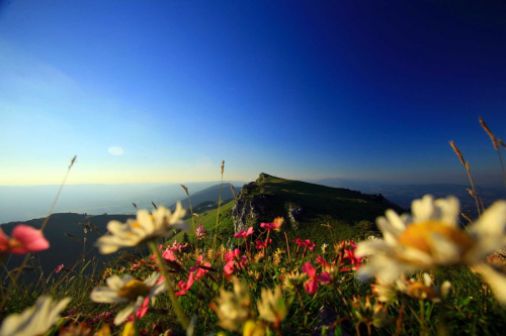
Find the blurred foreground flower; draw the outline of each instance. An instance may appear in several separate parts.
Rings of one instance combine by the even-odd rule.
[[[56,266],[54,272],[56,273],[60,273],[64,268],[64,264],[60,264]]]
[[[110,221],[107,226],[109,233],[99,238],[97,242],[97,246],[102,254],[108,254],[116,252],[119,248],[136,246],[139,244],[160,237],[168,237],[173,229],[185,229],[186,225],[183,220],[183,218],[186,212],[178,201],[173,213],[168,209],[160,206],[151,213],[146,210],[141,210],[137,211],[137,219],[129,219],[125,224],[118,221]]]
[[[260,227],[266,230],[267,231],[273,231],[271,230],[280,231],[281,229],[281,227],[284,221],[284,218],[282,217],[277,217],[270,223],[265,223],[265,222],[260,224]]]
[[[424,273],[414,278],[406,279],[402,277],[393,283],[383,283],[379,280],[374,284],[372,286],[372,291],[378,301],[384,303],[391,303],[397,299],[397,293],[402,293],[418,300],[429,300],[433,302],[438,302],[447,297],[451,289],[451,284],[449,281],[445,281],[439,286],[435,285],[432,277],[428,273]]]
[[[266,326],[260,321],[249,320],[244,324],[242,336],[263,336],[267,335],[267,333]]]
[[[313,265],[309,262],[306,262],[302,267],[302,271],[310,278],[304,283],[304,287],[307,293],[311,295],[315,294],[318,288],[319,284],[329,284],[331,280],[330,275],[326,272],[321,272],[319,275]]]
[[[115,325],[123,323],[128,317],[134,313],[143,312],[137,317],[141,317],[146,313],[147,309],[146,300],[149,301],[165,289],[163,282],[159,283],[159,274],[155,272],[143,281],[138,280],[127,274],[122,276],[113,275],[106,280],[108,286],[104,287],[98,287],[94,289],[91,294],[91,299],[96,302],[103,303],[128,303],[128,305],[117,314],[114,320]]]
[[[245,239],[253,234],[254,230],[253,227],[249,227],[248,229],[242,230],[234,234],[234,238],[240,238]]]
[[[0,336],[28,336],[41,335],[47,332],[49,328],[55,324],[60,317],[61,310],[62,312],[70,301],[70,298],[65,298],[59,301],[53,301],[51,297],[47,296],[40,296],[37,300],[34,306],[28,308],[19,314],[11,314],[4,320],[0,330]]]
[[[240,331],[244,323],[248,320],[250,313],[250,307],[251,301],[248,289],[245,283],[234,277],[232,280],[233,286],[233,290],[232,292],[221,289],[220,292],[220,296],[210,305],[217,315],[219,320],[219,325],[223,328],[230,331]]]
[[[16,226],[13,230],[10,238],[5,234],[0,227],[0,253],[26,254],[26,253],[43,251],[49,248],[49,242],[45,238],[40,230],[24,224],[21,224]]]
[[[400,216],[390,209],[386,213],[386,218],[382,217],[378,218],[377,223],[383,234],[383,239],[375,239],[359,243],[356,252],[356,256],[370,256],[367,264],[359,269],[359,274],[363,276],[377,276],[380,281],[386,284],[394,282],[406,273],[412,273],[418,270],[427,270],[440,266],[464,264],[482,275],[485,281],[489,284],[497,299],[502,303],[506,303],[506,277],[486,264],[486,258],[489,254],[506,245],[506,201],[498,201],[482,214],[476,222],[468,226],[467,230],[460,229],[458,224],[459,208],[459,201],[453,197],[435,200],[429,195],[412,202],[412,217],[406,215]]]
[[[195,230],[195,236],[197,240],[201,240],[204,239],[207,234],[207,230],[205,228],[201,223],[200,226],[199,224]]]
[[[288,312],[287,306],[284,299],[282,294],[281,287],[277,286],[274,290],[268,289],[262,289],[261,294],[261,300],[257,302],[257,308],[261,319],[274,324],[275,328],[279,328],[280,324],[285,318]]]

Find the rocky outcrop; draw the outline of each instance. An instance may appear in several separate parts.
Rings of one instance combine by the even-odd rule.
[[[290,224],[295,228],[297,219],[302,212],[302,208],[293,202],[288,202],[280,204],[280,199],[266,192],[264,188],[264,182],[273,177],[265,173],[261,173],[256,181],[244,185],[240,193],[232,210],[232,217],[234,224],[234,229],[236,232],[244,229],[250,226],[256,227],[259,223],[272,221],[275,217],[282,216],[289,220]]]
[[[266,195],[260,194],[256,194],[259,185],[255,182],[251,182],[251,183],[244,185],[240,193],[232,210],[232,216],[234,224],[234,228],[235,232],[242,230],[250,226],[254,226],[258,222],[265,212],[265,210],[268,205],[268,201]]]

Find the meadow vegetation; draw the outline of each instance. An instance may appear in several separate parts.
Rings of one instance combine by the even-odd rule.
[[[476,200],[477,216],[461,213],[458,200],[453,197],[435,199],[428,195],[413,202],[409,214],[395,206],[380,215],[376,206],[364,208],[364,204],[344,206],[337,211],[334,205],[347,200],[324,194],[323,189],[312,190],[320,197],[312,196],[311,185],[271,177],[261,190],[280,212],[235,231],[232,213],[237,199],[197,214],[179,205],[170,209],[155,204],[152,210],[138,210],[135,218],[109,221],[108,232],[96,240],[96,247],[101,254],[118,255],[103,269],[97,268],[95,259],[83,259],[71,266],[64,265],[29,282],[21,282],[22,274],[27,271],[32,255],[51,247],[44,235],[45,226],[51,225],[50,216],[40,229],[20,224],[9,233],[0,230],[0,263],[14,254],[25,256],[25,261],[13,270],[2,265],[0,295],[1,336],[14,335],[349,335],[476,335],[499,335],[506,327],[506,265],[498,251],[506,247],[506,201],[499,200],[490,206],[482,205],[471,174],[471,167],[453,141],[451,145],[465,169],[470,182],[469,195]],[[309,209],[326,209],[322,212],[308,211],[303,223],[296,228],[291,225],[279,195],[268,190],[277,184],[284,193],[311,200]],[[502,166],[501,150],[506,145],[490,131],[484,120],[479,122],[489,136]],[[349,222],[361,208],[378,218],[375,225],[368,221]],[[334,210],[343,215],[341,220],[332,215]],[[182,186],[190,199],[190,191]]]

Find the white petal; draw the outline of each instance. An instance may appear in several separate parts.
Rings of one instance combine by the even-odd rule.
[[[149,287],[153,287],[160,276],[159,273],[155,272],[152,272],[143,282]]]
[[[433,282],[431,277],[428,273],[424,272],[422,275],[424,283],[425,286],[428,287],[432,286],[432,282]]]
[[[186,213],[186,211],[182,206],[180,202],[176,202],[176,207],[173,214],[171,216],[169,223],[171,225],[176,223],[183,219]]]
[[[114,320],[114,324],[116,325],[120,325],[121,324],[134,312],[135,308],[135,305],[136,304],[132,303],[120,311],[116,316]]]
[[[115,220],[111,220],[107,225],[107,227],[108,231],[114,234],[116,234],[124,232],[125,230],[126,225],[125,224]]]
[[[469,228],[471,232],[476,234],[479,236],[493,236],[497,235],[504,236],[506,227],[506,201],[497,201],[482,214],[476,223],[475,223]]]
[[[392,210],[387,210],[385,214],[387,218],[391,225],[395,228],[397,232],[401,232],[405,230],[406,226],[406,224],[396,212]]]
[[[492,290],[494,295],[498,301],[502,304],[506,304],[506,276],[498,272],[488,265],[481,263],[483,264],[478,264],[472,267],[472,269],[482,275],[484,281],[488,283],[488,284]]]
[[[96,288],[91,292],[90,297],[92,301],[100,303],[116,303],[125,302],[125,299],[118,297],[117,293],[113,291],[106,289]]]
[[[383,240],[377,240],[363,241],[358,243],[355,251],[355,255],[358,257],[362,257],[388,251],[392,248],[386,244]]]
[[[431,266],[433,263],[433,258],[428,254],[424,252],[417,249],[408,247],[403,247],[402,251],[398,252],[399,258],[406,260],[415,265],[417,265],[423,268]]]
[[[434,232],[430,237],[429,243],[430,241],[432,255],[437,264],[453,264],[458,262],[461,258],[461,254],[459,246],[441,235]]]
[[[132,276],[128,275],[124,275],[121,277],[117,275],[113,275],[108,278],[107,278],[106,282],[109,288],[115,291],[116,291],[123,287],[128,281],[132,280]]]
[[[439,210],[440,214],[439,215],[441,220],[446,224],[453,226],[458,226],[458,219],[460,211],[460,208],[458,199],[452,196],[450,196],[445,199],[439,199],[435,201],[435,205]]]
[[[137,215],[137,220],[138,224],[142,227],[142,231],[147,232],[153,232],[155,228],[155,225],[153,219],[151,215],[148,211],[144,210],[138,210]],[[136,227],[132,227],[133,230]]]
[[[434,211],[433,197],[430,195],[426,195],[421,199],[417,199],[412,202],[412,212],[415,221],[419,222],[428,220],[432,218]]]
[[[383,236],[384,240],[387,244],[392,246],[397,245],[397,238],[400,234],[400,231],[396,230],[387,219],[381,217],[377,219],[377,226],[380,230]]]

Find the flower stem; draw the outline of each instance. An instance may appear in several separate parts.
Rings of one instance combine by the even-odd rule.
[[[420,317],[419,315],[420,321],[420,326],[421,330],[420,331],[420,335],[427,336],[425,335],[429,335],[429,331],[427,325],[425,315],[425,305],[423,300],[419,300],[419,311]]]
[[[166,267],[163,260],[160,252],[154,242],[150,242],[149,247],[156,258],[156,260],[167,287],[167,292],[173,308],[177,318],[182,327],[186,330],[189,325],[189,321],[177,299],[175,295],[175,288],[170,278]]]

